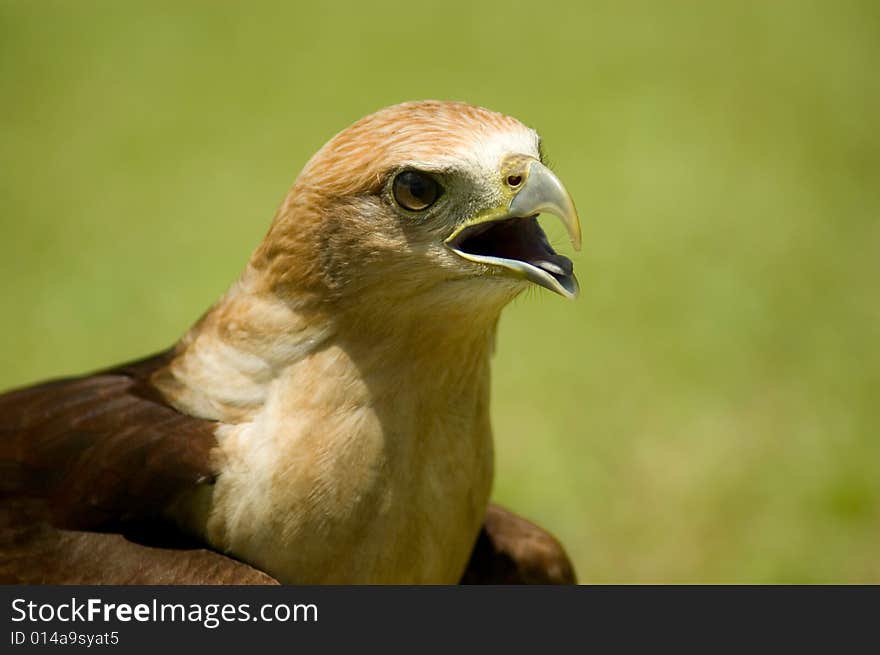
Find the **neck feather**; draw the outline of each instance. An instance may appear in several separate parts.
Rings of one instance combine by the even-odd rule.
[[[152,378],[154,383],[177,409],[196,416],[232,424],[249,420],[262,408],[273,388],[280,383],[308,388],[310,382],[290,375],[291,370],[310,370],[301,363],[331,348],[343,351],[353,370],[347,374],[367,381],[385,380],[392,385],[397,380],[423,386],[427,395],[434,388],[461,388],[488,377],[489,357],[492,351],[498,316],[507,299],[477,298],[475,304],[463,302],[461,289],[452,288],[412,297],[397,297],[389,293],[358,294],[328,302],[305,295],[292,299],[278,294],[271,286],[263,283],[259,271],[250,266],[242,277],[179,342],[174,360]]]

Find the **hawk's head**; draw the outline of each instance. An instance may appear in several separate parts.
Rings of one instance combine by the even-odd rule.
[[[558,178],[541,161],[538,133],[510,117],[463,103],[428,101],[406,103],[379,110],[336,135],[308,162],[279,211],[265,242],[257,252],[251,264],[269,272],[275,291],[312,292],[327,298],[352,296],[389,299],[432,297],[434,302],[455,302],[465,292],[480,300],[506,302],[532,282],[569,298],[579,291],[570,260],[554,251],[535,218],[541,212],[556,214],[563,222],[576,250],[580,248],[580,228],[573,201]]]

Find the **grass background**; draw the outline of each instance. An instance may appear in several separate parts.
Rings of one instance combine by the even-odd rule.
[[[463,99],[517,116],[543,133],[552,162],[578,203],[585,229],[585,248],[575,259],[583,290],[574,304],[542,292],[515,302],[503,319],[494,372],[494,405],[498,466],[495,497],[554,530],[570,549],[583,582],[880,582],[880,129],[880,5],[874,2],[544,2],[345,3],[1,1],[0,15],[0,388],[92,369],[154,351],[172,343],[236,276],[301,165],[328,137],[363,114],[407,98]]]

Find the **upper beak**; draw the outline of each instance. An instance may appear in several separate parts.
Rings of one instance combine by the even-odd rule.
[[[512,217],[526,217],[545,212],[561,218],[575,251],[581,251],[582,237],[580,224],[573,200],[557,176],[539,161],[534,160],[529,163],[526,179],[522,187],[510,202],[508,209]]]
[[[558,177],[538,160],[527,158],[524,167],[516,169],[522,180],[507,204],[482,213],[460,225],[445,242],[459,256],[472,261],[499,266],[568,298],[576,298],[579,289],[570,260],[554,251],[537,222],[536,215],[549,212],[562,220],[575,251],[581,249],[581,228],[573,200]]]

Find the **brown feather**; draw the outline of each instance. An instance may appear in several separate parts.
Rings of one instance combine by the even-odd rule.
[[[461,584],[576,584],[576,575],[572,564],[560,542],[544,529],[495,504],[489,506],[482,528]]]
[[[25,498],[42,501],[53,524],[64,528],[97,529],[159,518],[163,509],[183,492],[200,483],[211,482],[216,472],[211,463],[211,451],[216,445],[213,423],[181,414],[165,403],[148,381],[149,375],[169,360],[168,352],[90,376],[58,380],[6,393],[0,399],[0,499]]]
[[[170,360],[171,351],[89,376],[57,380],[0,395],[0,582],[23,584],[278,584],[273,578],[233,558],[205,549],[204,545],[182,534],[162,517],[162,510],[181,493],[214,477],[210,451],[216,446],[213,423],[179,413],[168,405],[149,382],[150,375]]]
[[[174,543],[178,547],[150,546],[132,541],[120,534],[66,530],[54,527],[39,518],[40,509],[34,507],[35,503],[24,501],[14,502],[6,500],[0,511],[0,584],[138,584],[142,585],[165,584],[201,585],[206,584],[269,585],[278,583],[273,578],[243,563],[195,544]]]

